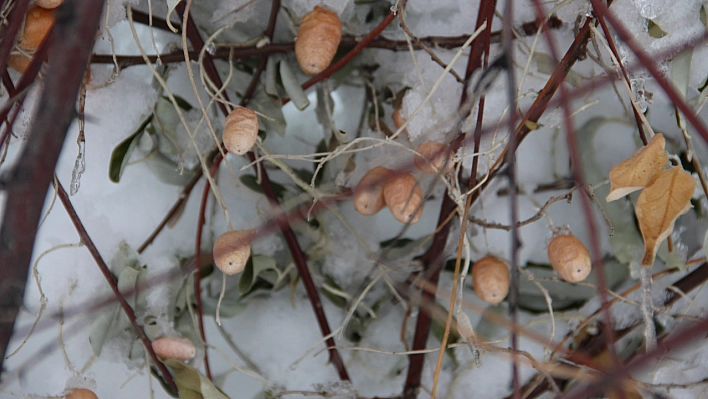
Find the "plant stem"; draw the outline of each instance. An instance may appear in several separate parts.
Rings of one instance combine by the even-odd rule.
[[[609,351],[613,364],[618,371],[623,373],[622,364],[614,348],[615,340],[612,319],[609,309],[609,302],[607,296],[607,287],[597,227],[592,210],[592,205],[586,191],[582,191],[580,201],[586,223],[588,234],[590,238],[590,248],[593,268],[596,272],[598,295],[601,303],[604,320],[603,324],[607,338]],[[568,91],[564,85],[559,85],[560,92],[561,106],[563,113],[563,123],[566,133],[566,140],[570,156],[572,174],[577,187],[587,187],[582,167],[580,152],[577,143],[572,114],[570,108],[570,103]],[[545,32],[547,44],[554,59],[558,57],[555,41],[550,32]],[[539,0],[533,0],[538,20],[544,20],[543,8]]]
[[[299,244],[291,228],[287,219],[278,218],[277,222],[289,248],[301,277],[317,319],[319,326],[323,336],[329,336],[331,332],[320,298],[308,269],[306,257]],[[342,359],[336,348],[335,340],[330,337],[326,341],[330,356],[330,360],[334,365],[338,372],[340,379],[349,381],[349,377]],[[267,174],[260,163],[255,163],[254,167],[261,178],[261,184],[265,195],[273,205],[279,208],[277,197]],[[191,17],[188,14],[187,25],[187,35],[195,51],[200,52],[204,43]],[[204,68],[208,76],[216,86],[221,87],[223,84],[210,54],[205,52],[204,61]],[[185,7],[183,3],[179,3],[176,8],[180,15],[184,15]],[[226,117],[228,111],[223,103],[219,102],[220,108]],[[251,161],[255,162],[255,155],[251,151],[247,155]],[[273,4],[273,9],[281,3],[276,0]],[[275,13],[272,9],[271,16]]]
[[[335,72],[339,70],[371,43],[395,18],[397,14],[393,11],[390,11],[387,16],[354,47],[346,54],[323,71],[302,84],[303,91],[320,81],[330,77]],[[289,97],[282,100],[282,104],[284,105],[290,101]]]
[[[651,266],[641,266],[641,280],[642,294],[641,311],[644,322],[644,335],[646,352],[650,352],[657,345],[656,338],[657,340],[653,316],[652,278],[651,274],[652,268]]]
[[[80,5],[78,0],[67,0],[58,12],[55,26],[50,39],[53,44],[49,52],[53,61],[49,65],[41,98],[28,138],[32,145],[24,146],[17,162],[10,172],[3,176],[1,184],[5,189],[6,197],[0,233],[0,308],[2,312],[0,323],[0,369],[13,331],[16,316],[23,301],[29,266],[43,204],[66,134],[75,114],[74,103],[80,87],[98,28],[104,0],[83,0]],[[14,36],[5,35],[2,43],[13,42]]]
[[[436,232],[430,247],[420,258],[424,266],[424,270],[421,277],[433,290],[423,290],[420,301],[419,312],[416,322],[415,333],[411,351],[426,349],[432,318],[431,311],[427,310],[425,305],[435,303],[435,291],[443,264],[442,254],[446,244],[451,225],[449,219],[456,210],[456,206],[446,189],[439,215]],[[486,22],[488,28],[472,42],[465,75],[465,82],[460,101],[460,109],[464,108],[467,101],[467,90],[472,74],[482,66],[482,52],[487,60],[490,40],[491,24],[496,6],[496,0],[480,1],[476,30]],[[409,367],[402,395],[402,399],[413,399],[417,397],[421,382],[423,367],[425,358],[423,354],[409,355]],[[464,134],[459,134],[450,147],[455,153],[464,139]],[[468,117],[471,108],[463,115],[459,116],[464,120]],[[471,204],[471,196],[467,202]],[[460,234],[465,234],[463,229]],[[438,356],[442,356],[443,350]],[[449,311],[453,311],[452,307]]]
[[[625,27],[609,10],[600,0],[591,0],[594,11],[601,18],[606,19],[615,30],[617,34],[633,52],[642,65],[653,77],[676,107],[680,110],[701,136],[707,144],[708,142],[708,129],[704,123],[697,117],[694,110],[688,105],[683,97],[671,83],[659,72],[657,62],[644,51]]]
[[[111,272],[99,252],[85,228],[71,202],[67,193],[55,175],[55,185],[57,192],[59,198],[66,210],[80,237],[82,243],[84,244],[91,254],[114,294],[115,298],[119,303],[126,315],[153,362],[162,374],[164,379],[171,387],[177,393],[177,387],[169,371],[156,355],[149,340],[142,327],[138,322],[134,312],[119,289],[117,280]]]

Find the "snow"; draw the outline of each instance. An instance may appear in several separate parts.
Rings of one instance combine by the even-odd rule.
[[[405,304],[396,301],[385,284],[376,285],[362,301],[377,315],[361,328],[359,342],[339,336],[347,311],[321,295],[323,307],[354,385],[339,385],[303,285],[287,283],[276,290],[251,293],[239,313],[223,320],[223,330],[245,356],[237,355],[209,315],[204,319],[214,380],[231,398],[250,398],[268,392],[321,390],[339,397],[386,397],[400,394],[409,364],[401,333],[411,344],[417,309],[404,322]],[[26,346],[6,361],[0,397],[57,397],[75,386],[95,389],[99,397],[128,398],[144,396],[169,397],[144,367],[142,358],[128,360],[133,338],[129,333],[107,343],[101,356],[93,360],[88,327],[97,316],[87,309],[110,293],[87,248],[75,245],[80,239],[59,201],[54,204],[50,188],[33,257],[48,306]],[[118,253],[121,240],[135,250],[159,223],[177,198],[187,175],[178,172],[199,166],[195,148],[206,149],[214,140],[198,107],[185,112],[189,130],[174,117],[176,148],[158,174],[150,158],[151,147],[134,153],[118,184],[108,181],[110,152],[137,129],[159,101],[150,71],[142,66],[126,68],[109,84],[113,66],[94,65],[86,102],[86,167],[79,192],[70,199],[102,256],[108,263]],[[373,166],[412,170],[412,148],[424,141],[449,141],[463,86],[448,73],[428,102],[422,103],[444,70],[426,52],[371,50],[356,59],[358,65],[378,65],[370,77],[356,71],[353,78],[332,78],[333,118],[349,140],[359,137],[358,152],[340,154],[325,166],[322,192],[332,192],[336,186],[351,187]],[[318,286],[328,277],[349,296],[358,295],[378,262],[385,262],[391,281],[402,281],[420,264],[411,260],[425,249],[395,248],[381,258],[381,242],[400,236],[414,240],[430,236],[436,223],[444,189],[439,178],[412,171],[431,196],[418,223],[406,228],[385,209],[375,216],[361,216],[347,200],[313,217],[323,228],[319,231],[303,223],[293,225],[299,241],[310,257],[308,265]],[[616,83],[622,103],[611,87],[598,88],[568,103],[576,114],[575,127],[584,154],[595,154],[597,164],[585,171],[604,207],[603,185],[611,166],[629,156],[638,144],[625,87]],[[175,225],[165,229],[137,260],[157,282],[147,295],[147,308],[138,316],[156,319],[148,334],[158,336],[191,327],[188,314],[177,324],[170,319],[173,298],[184,278],[168,281],[159,278],[193,256],[203,181],[197,184]],[[538,186],[571,177],[562,108],[550,108],[518,149],[519,220],[531,218],[550,197],[564,194],[568,189],[537,191]],[[699,1],[616,0],[611,8],[650,55],[666,52],[704,32]],[[270,220],[274,210],[264,198],[241,182],[240,176],[255,174],[246,158],[229,155],[215,177],[226,212],[212,196],[207,207],[202,249],[208,252],[216,236],[230,229],[258,229]],[[447,355],[440,375],[438,396],[452,398],[499,398],[510,394],[510,360],[501,352],[483,351],[482,368],[475,368],[467,345],[453,348],[457,364]],[[315,89],[307,92],[311,107],[300,112],[290,103],[281,110],[287,125],[283,137],[270,130],[261,145],[272,153],[292,156],[282,161],[290,168],[312,171],[314,147],[331,133],[317,122]],[[231,23],[233,28],[216,37],[216,41],[242,41],[259,35],[268,18],[269,1],[217,0],[195,6],[195,17],[209,34]],[[472,34],[478,2],[409,0],[406,13],[406,23],[417,36]],[[539,221],[521,228],[520,264],[547,262],[545,249],[555,227],[566,227],[587,244],[591,240],[577,190],[572,203],[556,202]],[[678,154],[684,146],[671,105],[654,80],[641,68],[631,72],[633,94],[656,130],[666,133],[669,153]],[[509,113],[505,75],[501,74],[486,94],[485,129],[478,172],[484,175],[501,155],[509,133],[503,122]],[[525,112],[549,77],[550,50],[541,37],[532,55],[533,36],[515,40],[517,82],[531,59],[519,90],[519,111]],[[400,115],[409,120],[406,133],[391,141],[370,125],[364,104],[371,84],[397,92],[407,86]],[[703,344],[657,362],[655,368],[637,373],[635,378],[652,383],[686,383],[702,379],[708,371]],[[317,4],[340,14],[346,33],[366,33],[375,22],[364,22],[360,4],[354,1],[285,0],[279,17],[296,23]],[[127,3],[146,9],[145,0],[111,0],[105,29],[94,50],[110,55],[109,28],[117,54],[138,54],[124,12]],[[481,316],[481,309],[506,317],[507,306],[490,307],[475,296],[468,278],[463,290],[465,309],[480,337],[503,349],[510,345],[508,331]],[[498,176],[471,210],[476,219],[510,225],[508,180]],[[510,259],[509,232],[475,225],[469,228],[472,259],[491,254]],[[23,147],[39,95],[39,86],[31,90],[20,114],[2,171],[7,171]],[[690,257],[700,252],[705,221],[687,216],[676,223],[675,245]],[[9,350],[15,350],[25,338],[40,309],[40,290],[30,275],[23,309]],[[560,52],[572,42],[575,17],[588,11],[584,1],[544,5],[548,12],[554,5],[565,26],[552,33]],[[281,233],[262,236],[252,244],[253,253],[274,258],[282,271],[293,263]],[[580,308],[555,313],[555,343],[573,331],[576,324],[599,308],[597,295]],[[694,48],[687,98],[697,108],[708,71],[708,49]],[[77,152],[78,125],[71,126],[56,171],[60,183],[68,187]],[[208,103],[206,91],[193,92],[182,63],[169,72],[168,89],[197,107],[197,96]],[[155,49],[148,29],[138,26],[141,44],[148,53],[169,50],[181,40],[177,35],[155,31]],[[703,318],[707,292],[700,290],[693,298],[680,299],[668,312]],[[520,311],[520,324],[544,339],[552,335],[549,315]],[[576,80],[563,84],[569,90],[607,72],[589,58],[575,64]],[[310,197],[299,197],[289,174],[268,166],[269,177],[288,188],[289,206],[313,203]],[[611,308],[616,329],[641,321],[635,305],[620,302]],[[426,354],[420,397],[428,397],[438,353]],[[605,220],[594,203],[593,219],[600,231],[601,253],[613,255]],[[538,360],[547,360],[543,342],[523,335],[519,347]],[[214,272],[203,283],[205,301],[217,301],[223,276]],[[515,3],[515,22],[527,22],[536,18],[531,2]],[[456,257],[460,225],[455,220],[443,260]],[[251,76],[239,64],[229,88],[241,92]],[[275,126],[280,112],[261,97],[254,102]],[[677,279],[673,275],[654,282],[655,304],[663,299],[662,290]],[[670,390],[674,398],[696,398],[703,386]],[[672,330],[688,323],[664,314],[656,318]],[[668,33],[662,39],[649,36],[647,18]],[[212,104],[207,111],[217,134],[223,121]],[[472,166],[470,141],[459,152],[465,168]],[[706,147],[691,128],[698,154],[705,166]],[[457,50],[434,49],[444,63],[450,63]],[[393,128],[391,103],[383,103],[383,122]],[[452,287],[452,273],[442,272],[440,287],[447,292]],[[383,33],[389,38],[404,39],[396,22]],[[227,293],[238,289],[239,275],[226,278]],[[292,40],[291,32],[279,25],[276,40]],[[615,37],[625,62],[633,62],[628,49]],[[153,1],[155,16],[166,11],[165,1]],[[602,117],[602,126],[595,132],[584,123]],[[464,75],[466,52],[452,68]],[[522,381],[535,374],[534,368],[522,366]],[[63,343],[57,344],[62,310],[66,315],[62,328]],[[614,289],[619,292],[637,282],[630,279]],[[427,348],[437,348],[441,343],[431,335]],[[609,53],[601,47],[604,63],[611,66]],[[449,298],[440,294],[438,303],[447,308]],[[189,364],[203,371],[200,356]],[[190,143],[188,131],[196,132],[196,146]],[[223,74],[229,67],[220,61],[218,67]],[[627,299],[641,301],[639,291]],[[701,228],[700,238],[687,237]],[[244,373],[250,362],[258,369]],[[496,44],[489,59],[499,55]],[[631,212],[627,203],[618,212]],[[661,65],[670,72],[670,60]],[[492,28],[502,27],[497,17]]]

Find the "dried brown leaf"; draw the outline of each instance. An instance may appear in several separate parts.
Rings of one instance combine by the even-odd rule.
[[[635,210],[639,225],[645,244],[645,252],[642,262],[642,266],[652,266],[659,245],[671,233],[676,219],[691,208],[690,202],[695,189],[695,183],[693,177],[678,165],[664,171],[655,179],[653,183],[640,194]]]
[[[611,184],[611,188],[606,200],[608,202],[614,201],[627,195],[630,193],[648,186],[664,168],[668,160],[667,156],[664,150],[665,146],[665,140],[662,134],[656,134],[646,146],[637,150],[631,157],[619,163],[613,167],[609,174]]]

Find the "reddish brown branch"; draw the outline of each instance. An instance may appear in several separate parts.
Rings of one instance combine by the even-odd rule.
[[[201,168],[195,170],[195,174],[187,185],[182,190],[177,201],[173,205],[160,223],[138,249],[137,253],[141,254],[154,240],[168,223],[180,212],[197,182],[201,179],[203,172]]]
[[[603,18],[598,18],[598,21],[602,29],[608,44],[613,55],[617,62],[625,82],[629,85],[631,84],[624,64],[617,50],[611,34]],[[632,105],[632,109],[640,137],[644,145],[647,145],[648,141],[643,126],[642,120],[636,107]]]
[[[439,215],[436,232],[430,247],[420,258],[424,266],[424,271],[421,277],[431,286],[433,290],[425,290],[421,295],[421,305],[435,303],[435,291],[443,264],[442,254],[445,248],[451,225],[449,218],[455,211],[456,205],[445,190]],[[461,96],[460,107],[463,107],[467,100],[467,86],[473,73],[482,66],[482,53],[488,54],[491,28],[491,24],[496,6],[496,0],[480,2],[476,29],[486,22],[488,27],[483,34],[473,40],[466,70],[465,79],[466,83]],[[421,382],[423,367],[425,358],[423,354],[409,355],[409,367],[402,395],[402,399],[413,399],[417,397]],[[415,351],[427,348],[426,347],[432,321],[432,313],[423,306],[419,306],[420,310],[416,322],[415,332],[411,350]],[[458,138],[452,143],[453,151],[457,150],[464,139],[464,134],[458,134]],[[468,110],[461,118],[465,120],[470,111]]]
[[[253,46],[239,47],[219,47],[212,56],[213,59],[241,59],[259,56],[265,56],[277,53],[289,53],[294,51],[294,42],[285,42],[283,43],[269,43],[260,47]],[[420,38],[420,43],[428,47],[450,49],[459,48],[469,39],[469,35],[461,35],[459,36],[433,36]],[[409,51],[408,43],[404,40],[392,40],[381,37],[376,37],[366,47],[372,49],[381,49],[393,51]],[[184,52],[180,50],[164,54],[147,56],[151,63],[156,62],[158,58],[164,63],[179,63],[184,62]],[[146,64],[143,56],[117,55],[116,59],[120,68]],[[341,48],[353,48],[361,43],[361,38],[348,35],[344,35],[340,43]],[[113,55],[107,54],[94,54],[90,61],[95,64],[114,64]],[[522,25],[522,33],[526,35],[535,34],[537,30],[536,22],[532,21]],[[562,21],[555,17],[551,17],[547,26],[554,30],[563,26]],[[501,39],[501,31],[490,32],[489,43],[499,43]],[[190,59],[198,59],[198,51],[189,51]],[[423,48],[417,43],[412,43],[414,49],[419,50]],[[135,22],[140,22],[136,17],[138,11],[133,11]],[[157,28],[157,18],[153,18],[153,22]]]
[[[156,366],[165,380],[176,393],[177,387],[169,371],[156,355],[149,340],[142,327],[138,322],[134,311],[130,306],[119,289],[116,277],[112,274],[86,230],[70,200],[68,195],[57,178],[55,184],[57,195],[65,208],[80,237],[81,241],[88,249],[112,290],[115,298],[119,303],[144,346],[152,361]]]
[[[615,340],[612,319],[609,309],[609,304],[607,294],[607,287],[598,232],[589,196],[584,194],[580,196],[580,200],[590,240],[590,249],[593,261],[593,268],[596,272],[597,280],[597,289],[604,320],[603,324],[610,354],[613,362],[618,371],[623,373],[622,364],[616,353],[614,346]],[[563,115],[563,122],[566,133],[566,139],[571,161],[571,170],[577,187],[586,187],[579,148],[577,143],[572,114],[570,107],[568,90],[564,85],[560,85],[560,96]],[[552,56],[557,60],[558,53],[555,42],[550,32],[546,31],[545,37]],[[538,20],[544,20],[543,8],[539,0],[533,0]]]
[[[390,11],[386,17],[353,48],[346,54],[323,71],[302,84],[303,90],[308,88],[320,81],[330,77],[332,74],[340,69],[350,61],[365,48],[395,19],[396,15],[395,11]],[[290,101],[289,97],[282,100],[283,105]]]
[[[644,51],[636,41],[632,35],[616,17],[609,11],[608,7],[598,0],[591,0],[594,11],[599,17],[607,20],[615,30],[617,34],[627,45],[635,55],[639,61],[653,77],[676,107],[683,113],[686,118],[694,127],[706,143],[708,143],[708,130],[703,122],[696,116],[695,112],[671,83],[659,72],[657,62]]]
[[[306,258],[290,226],[289,221],[278,218],[278,224],[288,246],[304,284],[323,336],[329,336],[331,332],[320,298],[309,271]],[[334,339],[330,337],[326,341],[331,361],[337,370],[341,380],[350,380],[345,365],[337,349]],[[264,193],[272,204],[279,208],[279,204],[268,175],[261,167],[260,162],[253,165],[261,179],[261,183]],[[195,51],[201,51],[204,43],[192,19],[188,17],[187,24],[187,35]],[[218,88],[223,85],[210,54],[206,53],[204,59],[204,68],[209,78]],[[183,16],[185,9],[184,4],[180,3],[177,7],[178,12]],[[219,103],[223,114],[227,115],[228,111],[223,103]],[[249,151],[248,156],[252,163],[255,159],[255,155]],[[273,5],[280,5],[276,0]]]
[[[195,243],[195,265],[202,265],[201,259],[202,251],[202,237],[204,224],[206,219],[205,215],[208,198],[210,191],[210,183],[208,178],[204,187],[200,206]],[[201,293],[201,268],[197,267],[194,274],[194,287],[196,306],[199,324],[199,333],[202,341],[206,343],[206,337],[204,325],[203,307]],[[208,379],[212,380],[211,371],[207,348],[206,347],[204,353],[205,357],[204,359],[205,373]],[[219,164],[216,162],[211,167],[209,173],[212,178],[218,169]]]
[[[50,40],[53,44],[49,54],[52,61],[48,68],[43,92],[28,139],[32,145],[25,146],[12,170],[2,178],[7,197],[0,234],[0,307],[2,314],[0,318],[0,352],[4,354],[11,337],[16,316],[23,299],[31,256],[43,204],[65,136],[75,114],[74,103],[80,87],[93,44],[104,2],[100,0],[68,0],[57,12],[56,24]],[[12,40],[15,36],[5,36],[3,44]],[[0,357],[0,369],[4,359]]]
[[[636,371],[653,363],[672,351],[681,349],[697,340],[703,340],[708,329],[708,319],[702,318],[701,321],[661,339],[656,348],[629,361],[626,367],[627,374]],[[564,397],[570,399],[578,399],[591,397],[603,391],[607,392],[617,385],[622,383],[626,374],[609,372],[604,374],[593,383],[578,388]],[[683,292],[688,292],[705,282],[708,277],[708,264],[704,263],[696,270],[685,277],[675,284],[679,289],[679,285],[685,285]],[[616,333],[618,337],[622,337],[641,324],[638,324]],[[668,299],[663,304],[669,304],[676,300],[676,296],[669,296],[671,291],[665,290]],[[694,285],[694,281],[700,284]]]
[[[47,57],[50,44],[50,40],[43,40],[24,72],[20,78],[16,87],[12,82],[6,70],[3,76],[4,84],[11,98],[4,104],[0,114],[0,121],[6,121],[9,112],[13,111],[12,123],[9,123],[3,135],[0,139],[0,147],[4,144],[12,131],[12,127],[14,124],[14,119],[21,108],[28,90],[35,82],[42,66]]]
[[[24,22],[26,12],[29,4],[29,0],[19,0],[15,2],[14,7],[10,13],[8,20],[8,25],[6,25],[2,32],[4,40],[0,43],[0,71],[6,71],[8,60],[13,47],[15,43],[14,39],[17,35]]]

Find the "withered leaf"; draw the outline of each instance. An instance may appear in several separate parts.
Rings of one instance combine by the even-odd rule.
[[[646,146],[637,150],[631,157],[619,163],[612,168],[609,174],[611,185],[610,192],[606,198],[607,202],[613,201],[623,197],[634,191],[647,187],[653,180],[664,168],[667,163],[668,159],[664,150],[665,146],[665,140],[662,134],[655,134],[654,136]]]
[[[695,189],[695,183],[693,177],[679,166],[675,166],[662,172],[640,195],[636,205],[635,211],[645,245],[645,251],[641,266],[653,266],[655,256],[660,243],[672,232],[675,220],[691,208],[690,202]]]

